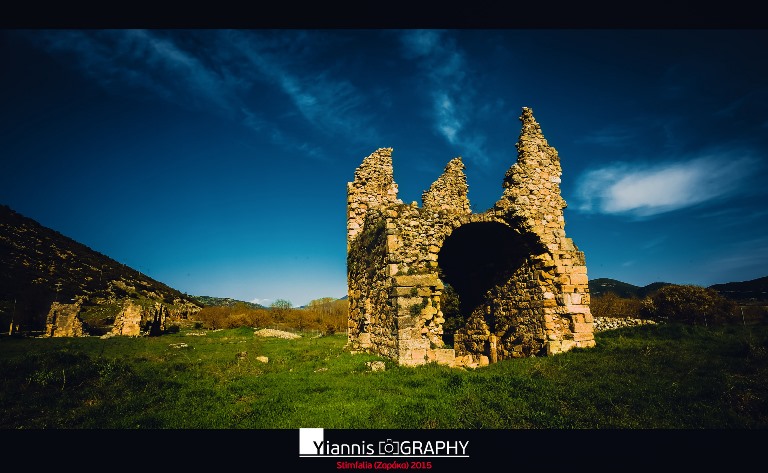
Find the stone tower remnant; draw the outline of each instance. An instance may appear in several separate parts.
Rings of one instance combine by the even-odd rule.
[[[348,350],[375,353],[397,361],[400,365],[413,366],[434,362],[454,366],[477,366],[511,358],[550,355],[595,345],[584,254],[565,236],[563,209],[567,206],[560,193],[561,167],[557,151],[548,144],[529,107],[522,108],[522,129],[516,146],[519,156],[503,178],[503,193],[493,207],[481,213],[471,213],[464,165],[460,157],[450,160],[441,176],[422,194],[422,205],[403,203],[397,196],[398,189],[393,177],[392,148],[380,148],[363,160],[347,187]],[[454,293],[458,296],[460,312],[458,327],[446,334],[444,305]],[[445,343],[452,336],[453,349]]]
[[[80,307],[79,303],[72,304],[53,302],[46,317],[46,321],[45,330],[43,334],[44,337],[81,337],[86,336],[82,322],[79,317]]]

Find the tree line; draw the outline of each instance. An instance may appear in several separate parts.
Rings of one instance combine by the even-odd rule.
[[[341,300],[329,297],[311,300],[305,307],[294,308],[290,301],[283,299],[276,300],[267,308],[254,308],[242,301],[230,306],[211,306],[205,307],[195,315],[195,320],[202,328],[211,329],[222,329],[243,327],[270,328],[281,330],[309,332],[314,331],[327,335],[339,332],[346,332],[348,315],[348,300]]]

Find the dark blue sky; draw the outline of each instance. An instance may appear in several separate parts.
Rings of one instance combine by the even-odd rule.
[[[393,147],[394,174],[403,202],[417,201],[452,157],[463,156],[473,210],[484,211],[499,198],[504,173],[515,161],[521,107],[531,107],[547,139],[560,155],[567,235],[586,253],[589,278],[610,277],[641,286],[658,281],[706,285],[768,276],[768,30],[636,29],[299,30],[97,30],[0,30],[0,203],[186,293],[269,303],[280,297],[300,306],[312,299],[346,295],[346,184],[363,158],[380,147]]]

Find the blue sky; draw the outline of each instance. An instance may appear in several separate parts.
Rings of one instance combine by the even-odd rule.
[[[417,201],[453,157],[463,157],[473,210],[484,211],[499,198],[504,173],[515,161],[521,107],[531,107],[548,141],[560,153],[567,234],[585,254],[590,279],[607,277],[642,286],[657,281],[702,285],[754,279],[768,274],[768,30],[644,29],[521,29],[399,30],[395,29],[173,30],[26,30],[0,30],[0,203],[185,293],[268,303],[282,297],[297,306],[319,298],[346,295],[346,184],[363,158],[380,147],[393,147],[394,176],[403,202]]]

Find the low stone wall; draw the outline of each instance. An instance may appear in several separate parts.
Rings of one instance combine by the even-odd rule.
[[[657,324],[657,322],[653,320],[632,318],[620,318],[598,317],[594,317],[594,323],[593,328],[594,332],[599,332],[634,326],[652,324]]]

